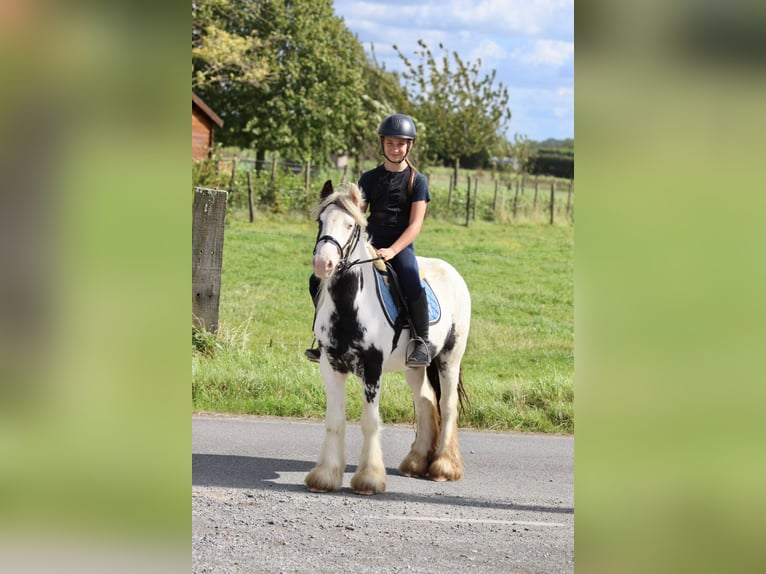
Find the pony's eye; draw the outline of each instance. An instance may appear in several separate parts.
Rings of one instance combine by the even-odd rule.
[[[351,223],[347,223],[346,226],[347,229],[350,230],[353,228],[353,224]]]

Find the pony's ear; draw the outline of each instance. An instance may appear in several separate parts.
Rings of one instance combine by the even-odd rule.
[[[331,180],[327,180],[324,184],[320,193],[320,197],[322,201],[323,200],[330,196],[334,191],[333,186]]]
[[[349,184],[349,195],[353,202],[358,206],[362,203],[362,198],[361,193],[358,187],[354,184]]]

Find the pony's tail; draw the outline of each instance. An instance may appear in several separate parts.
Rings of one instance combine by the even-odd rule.
[[[437,402],[437,408],[441,418],[440,408],[441,386],[439,370],[434,360],[426,368],[426,372],[429,382],[435,393]],[[459,371],[457,393],[458,391],[459,409],[459,413],[464,416],[466,407],[471,409],[471,403],[463,384],[462,367]]]

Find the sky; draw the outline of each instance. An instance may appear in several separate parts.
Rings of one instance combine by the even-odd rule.
[[[393,48],[396,44],[404,55],[414,59],[418,39],[423,39],[437,59],[444,53],[439,48],[440,41],[449,52],[457,52],[464,61],[475,62],[480,59],[482,63],[481,78],[493,69],[497,71],[495,86],[501,81],[508,89],[511,118],[507,132],[510,140],[517,133],[537,142],[550,138],[574,138],[574,0],[403,0],[399,2],[372,0],[363,1],[334,0],[335,13],[344,19],[348,29],[357,36],[369,55],[373,44],[376,60],[388,70],[403,70],[404,66]]]

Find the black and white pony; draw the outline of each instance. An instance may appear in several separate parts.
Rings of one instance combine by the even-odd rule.
[[[314,329],[321,352],[319,367],[326,391],[326,431],[318,462],[304,479],[309,491],[324,492],[340,490],[345,466],[344,440],[346,415],[345,382],[351,372],[362,382],[364,395],[361,425],[364,440],[358,468],[351,480],[352,491],[362,494],[383,493],[386,486],[386,473],[381,451],[379,403],[382,372],[403,372],[413,394],[416,418],[416,438],[399,468],[402,475],[429,478],[436,481],[459,480],[463,474],[463,463],[457,435],[458,407],[465,395],[462,386],[461,361],[465,350],[471,316],[471,300],[465,281],[452,266],[439,259],[418,257],[421,274],[435,295],[441,310],[438,320],[430,325],[430,341],[433,360],[428,367],[405,368],[405,352],[409,338],[409,328],[392,325],[379,296],[373,249],[365,234],[366,220],[359,206],[362,200],[359,189],[351,183],[344,192],[335,191],[328,180],[321,191],[321,202],[313,211],[320,225],[312,262],[314,273],[321,279]]]

